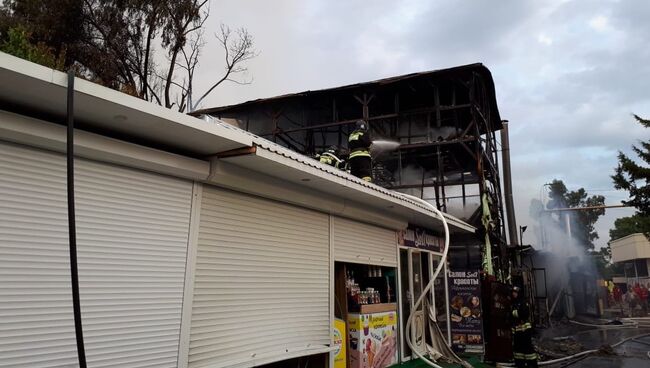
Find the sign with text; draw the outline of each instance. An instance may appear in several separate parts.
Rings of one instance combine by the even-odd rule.
[[[478,270],[473,271],[450,271],[448,274],[452,348],[457,352],[465,353],[481,353],[484,351],[482,327],[481,291],[480,282],[480,275]]]
[[[403,246],[426,250],[438,252],[443,252],[444,240],[437,236],[421,228],[415,227],[409,227],[409,228],[400,232],[399,239],[399,244]]]

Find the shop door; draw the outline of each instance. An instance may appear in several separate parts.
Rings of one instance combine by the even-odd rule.
[[[401,298],[402,336],[408,332],[404,330],[411,313],[414,313],[413,321],[411,322],[410,337],[412,343],[417,347],[420,353],[424,353],[425,349],[425,321],[424,309],[422,305],[414,310],[414,304],[420,296],[425,286],[424,281],[423,269],[428,266],[423,264],[421,251],[410,249],[401,249],[400,252],[401,292],[400,291]],[[402,338],[402,360],[410,360],[412,352],[407,343],[405,338]]]
[[[411,308],[414,314],[411,330],[411,341],[417,348],[420,353],[424,353],[425,335],[424,336],[425,324],[423,302],[415,309],[415,304],[420,297],[424,288],[423,277],[423,268],[421,252],[413,250],[410,250],[410,272],[412,293],[413,297],[411,303]]]

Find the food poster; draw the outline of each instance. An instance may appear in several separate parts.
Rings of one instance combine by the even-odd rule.
[[[348,317],[348,324],[350,356],[350,362],[349,366],[352,368],[384,368],[397,363],[397,312],[385,312],[384,313],[364,314],[350,314]]]
[[[452,347],[456,352],[479,353],[483,353],[484,350],[482,329],[482,315],[480,282],[479,271],[450,271],[448,276]]]
[[[334,319],[334,324],[332,334],[332,347],[335,347],[334,354],[334,368],[346,368],[346,325],[344,320],[338,319]]]

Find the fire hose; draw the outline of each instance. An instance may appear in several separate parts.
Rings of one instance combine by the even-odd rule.
[[[623,319],[621,324],[593,324],[581,322],[573,320],[569,320],[570,323],[582,326],[593,327],[600,329],[609,329],[630,328],[634,328],[638,327],[638,322],[631,320]]]
[[[443,252],[440,261],[431,277],[429,282],[413,306],[412,310],[416,311],[423,302],[424,298],[433,286],[435,280],[444,266],[448,254],[450,238],[448,224],[441,211],[440,211],[434,206],[420,198],[401,193],[404,196],[417,202],[421,203],[434,212],[440,219],[443,226],[445,238]],[[424,354],[420,353],[411,340],[411,334],[409,333],[415,313],[412,312],[407,320],[405,327],[405,335],[407,344],[410,348],[423,362],[432,367],[437,368],[444,368],[425,357]],[[464,366],[471,367],[469,363],[462,361],[460,358],[456,357]]]
[[[569,360],[581,357],[585,355],[596,353],[600,350],[598,349],[591,349],[593,350],[588,350],[572,355],[552,360],[542,361],[538,363],[539,366],[543,366],[555,364]],[[611,345],[612,349],[628,341],[648,336],[650,336],[650,333],[645,333],[643,334],[637,335],[626,338],[616,343]],[[514,363],[497,363],[497,367],[514,367]]]

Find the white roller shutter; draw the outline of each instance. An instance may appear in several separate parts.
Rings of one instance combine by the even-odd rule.
[[[203,191],[190,337],[189,367],[210,367],[251,366],[260,360],[281,360],[290,356],[308,354],[310,349],[324,348],[330,343],[329,311],[329,224],[327,215],[301,208],[213,187],[204,187]]]
[[[177,358],[192,187],[191,183],[154,174],[82,160],[76,160],[76,193],[78,256],[82,317],[88,366],[92,368],[107,367],[175,367]],[[65,171],[65,158],[61,155],[0,143],[0,367],[68,367],[76,365],[76,350],[72,312],[68,252]]]
[[[77,361],[71,295],[68,244],[65,160],[62,156],[21,148],[0,143],[0,367],[77,367]]]
[[[397,240],[395,231],[343,218],[332,216],[332,230],[334,253],[334,257],[336,261],[378,265],[394,267],[397,267]]]

